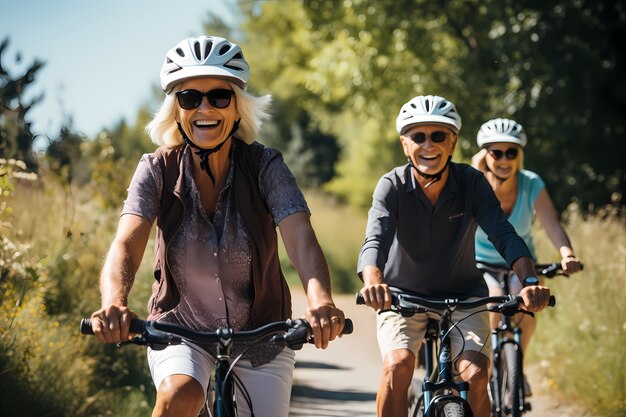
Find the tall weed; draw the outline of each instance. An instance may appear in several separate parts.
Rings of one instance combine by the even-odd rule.
[[[580,401],[585,408],[597,415],[615,417],[626,415],[626,321],[626,218],[614,212],[602,212],[584,219],[575,208],[571,208],[567,217],[566,227],[578,256],[584,264],[584,270],[568,278],[559,277],[546,283],[558,299],[556,308],[541,312],[537,330],[529,350],[530,361],[539,362],[541,370],[551,385],[570,398]],[[540,261],[549,262],[559,259],[546,236],[541,230],[537,230],[537,245]]]

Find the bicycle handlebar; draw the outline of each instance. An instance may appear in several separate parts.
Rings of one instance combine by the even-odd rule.
[[[569,277],[569,274],[565,273],[561,267],[561,263],[549,263],[547,264],[537,264],[533,267],[535,267],[536,274],[544,276],[548,278],[552,278],[556,276],[562,276]],[[581,262],[580,266],[580,270],[584,270],[584,266]]]
[[[448,308],[467,309],[471,309],[490,304],[498,304],[488,307],[488,311],[499,312],[507,315],[513,308],[516,313],[519,309],[519,305],[523,303],[521,296],[509,295],[484,297],[474,300],[469,301],[456,299],[435,299],[425,298],[394,287],[390,287],[392,295],[392,311],[414,314],[426,312],[429,309],[444,309]],[[360,293],[356,293],[356,305],[365,305],[365,301]],[[548,305],[552,307],[556,304],[556,300],[554,296],[550,296]]]
[[[552,278],[556,276],[563,276],[569,278],[569,274],[566,273],[562,268],[560,263],[556,262],[555,263],[537,264],[534,265],[534,269],[536,274],[540,276],[544,276],[548,278]],[[508,272],[511,270],[508,266],[494,265],[488,263],[482,262],[478,262],[479,266],[479,269],[483,269],[488,271],[497,272]],[[583,270],[584,266],[581,262],[580,269]]]
[[[270,341],[279,344],[284,344],[295,350],[300,349],[305,342],[314,343],[309,324],[304,319],[299,319],[273,322],[252,330],[235,330],[228,328],[220,328],[215,331],[205,332],[197,331],[172,323],[153,321],[146,321],[139,319],[132,319],[129,333],[140,334],[139,340],[134,343],[141,344],[147,344],[152,347],[163,348],[168,345],[179,344],[185,339],[202,344],[214,344],[229,340],[236,342],[256,342],[271,336]],[[83,318],[80,323],[80,333],[87,335],[93,335],[90,318]],[[346,317],[342,334],[349,334],[353,332],[353,322]]]

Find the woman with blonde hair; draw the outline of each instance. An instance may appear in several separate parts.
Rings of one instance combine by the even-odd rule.
[[[183,40],[167,52],[160,74],[161,84],[166,96],[154,119],[147,126],[148,133],[159,149],[141,158],[130,185],[115,238],[108,253],[101,275],[102,307],[91,315],[93,332],[103,342],[118,343],[129,338],[129,325],[136,314],[128,308],[128,298],[155,219],[158,225],[155,242],[153,292],[148,304],[148,319],[174,323],[200,331],[211,331],[224,327],[243,330],[291,318],[291,297],[280,267],[276,230],[278,226],[288,255],[296,269],[306,292],[308,304],[304,317],[311,326],[316,346],[323,349],[343,331],[344,313],[333,304],[328,267],[310,222],[310,213],[304,197],[279,152],[255,142],[271,96],[254,97],[246,91],[249,75],[249,67],[239,46],[216,36],[199,36]],[[215,352],[210,348],[187,342],[157,350],[148,348],[148,361],[157,392],[153,416],[197,416],[202,407],[215,361]],[[239,416],[287,417],[295,362],[292,349],[266,344],[249,349],[245,346],[233,346],[233,353],[243,355],[235,367]]]
[[[483,173],[496,194],[502,209],[519,236],[523,238],[535,261],[537,260],[532,234],[532,224],[536,214],[554,246],[560,252],[562,268],[567,275],[581,270],[581,263],[574,253],[570,240],[559,221],[557,212],[540,176],[533,172],[523,169],[523,150],[527,143],[527,137],[521,124],[512,119],[496,118],[483,123],[477,135],[477,143],[481,149],[472,159],[472,165]],[[502,295],[501,282],[507,278],[506,263],[494,247],[483,230],[479,227],[476,233],[476,260],[492,295]],[[525,315],[520,324],[522,331],[522,350],[526,349],[536,326],[536,320]],[[510,275],[508,284],[511,294],[518,294],[523,285],[514,273]],[[490,319],[492,329],[498,325],[499,315],[493,313]],[[489,266],[497,267],[490,270]]]

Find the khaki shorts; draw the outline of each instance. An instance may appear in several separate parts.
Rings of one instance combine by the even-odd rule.
[[[439,320],[439,315],[432,313],[417,314],[411,317],[404,317],[400,314],[388,311],[377,315],[377,336],[379,347],[383,360],[388,353],[397,349],[407,349],[413,352],[416,356],[422,345],[426,329],[428,318]],[[488,357],[491,355],[491,338],[488,312],[483,312],[467,317],[473,311],[484,310],[486,307],[480,307],[475,310],[461,310],[452,314],[452,323],[456,322],[461,319],[468,317],[456,325],[449,333],[451,343],[453,358],[457,356],[459,352],[468,350],[477,351]]]

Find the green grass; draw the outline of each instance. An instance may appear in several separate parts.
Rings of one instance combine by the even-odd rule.
[[[611,215],[607,217],[600,215],[583,219],[574,210],[566,227],[578,256],[584,264],[584,271],[567,278],[560,277],[546,282],[557,298],[556,308],[540,313],[537,330],[528,353],[529,360],[539,364],[539,368],[550,385],[572,400],[580,403],[585,408],[598,416],[615,417],[626,415],[626,287],[626,223],[623,216]],[[538,232],[537,244],[540,261],[549,262],[558,259],[545,234]]]

